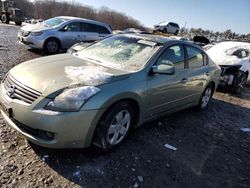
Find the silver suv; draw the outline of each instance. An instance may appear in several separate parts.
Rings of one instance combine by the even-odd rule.
[[[32,48],[45,50],[44,51],[49,54],[53,54],[57,53],[61,49],[67,49],[76,43],[81,42],[86,42],[95,41],[107,36],[112,33],[111,27],[107,24],[99,22],[93,20],[85,19],[74,17],[60,16],[62,17],[57,17],[46,20],[43,22],[32,25],[27,25],[21,28],[18,34],[18,39],[23,43],[31,47]]]
[[[154,26],[154,31],[159,31],[164,33],[168,33],[178,35],[180,28],[178,24],[173,22],[168,22],[170,23],[164,22],[162,22]]]

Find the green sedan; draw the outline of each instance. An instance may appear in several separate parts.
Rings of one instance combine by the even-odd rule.
[[[193,106],[203,109],[207,107],[219,81],[221,70],[202,49],[195,45],[190,43],[152,35],[128,34],[111,36],[71,54],[62,54],[36,59],[22,63],[10,70],[1,82],[0,89],[0,109],[6,123],[24,135],[28,140],[42,146],[52,148],[81,148],[88,147],[94,144],[105,150],[110,150],[119,146],[126,138],[130,130],[150,120]]]

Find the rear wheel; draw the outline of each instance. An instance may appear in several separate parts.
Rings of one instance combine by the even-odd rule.
[[[6,24],[10,24],[9,23],[10,19],[9,21],[9,16],[5,14],[4,13],[1,17],[2,22]]]
[[[202,110],[207,108],[208,104],[209,104],[213,94],[214,88],[212,84],[209,84],[204,91],[200,99],[200,101],[198,105],[198,108]]]
[[[163,33],[168,33],[168,32],[167,28],[164,28],[163,31]]]
[[[178,29],[174,34],[174,35],[178,35],[179,31]]]
[[[233,89],[235,93],[240,94],[243,90],[245,86],[247,83],[247,76],[243,71],[236,80],[235,87]]]
[[[112,107],[108,110],[102,118],[97,127],[95,141],[96,139],[97,144],[101,149],[105,151],[109,151],[114,149],[118,147],[126,138],[133,123],[134,123],[135,117],[133,112],[134,112],[133,108],[131,106],[128,102],[118,102]]]
[[[44,44],[44,49],[45,53],[50,54],[54,54],[58,53],[60,48],[60,44],[59,40],[54,38],[49,38],[51,39],[47,39]]]
[[[15,22],[16,25],[21,26],[22,24],[22,22]]]

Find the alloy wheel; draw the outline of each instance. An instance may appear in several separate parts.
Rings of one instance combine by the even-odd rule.
[[[108,140],[111,145],[116,145],[122,141],[126,135],[129,129],[131,122],[131,116],[128,110],[122,110],[116,114],[111,122],[110,126],[108,130]]]

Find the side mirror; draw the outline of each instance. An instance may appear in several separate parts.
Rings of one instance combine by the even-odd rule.
[[[65,26],[58,31],[60,31],[64,32],[68,31],[69,27],[70,26]]]
[[[160,74],[173,75],[175,74],[175,67],[171,65],[165,64],[161,64],[159,65],[153,66],[152,68],[152,72],[156,74]]]

